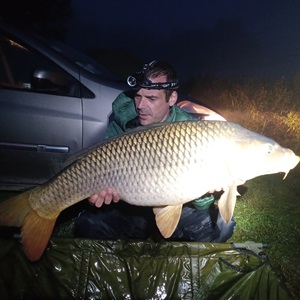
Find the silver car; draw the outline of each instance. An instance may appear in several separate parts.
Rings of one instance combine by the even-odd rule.
[[[127,89],[126,85],[103,67],[85,56],[57,42],[53,43],[12,28],[0,22],[0,190],[19,190],[44,183],[61,171],[70,156],[102,140],[110,120],[112,103],[119,93]],[[199,104],[198,100],[185,98],[181,94],[178,106],[201,119],[224,119],[215,112],[208,108]]]
[[[85,148],[102,140],[108,124],[113,100],[126,88],[111,74],[100,65],[88,58],[58,43],[54,44],[17,30],[10,27],[0,22],[0,189],[18,190],[43,183],[51,178],[61,170],[66,159],[71,155]]]

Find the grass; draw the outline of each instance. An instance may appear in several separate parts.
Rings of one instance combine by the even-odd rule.
[[[300,300],[300,289],[299,285],[300,277],[300,257],[299,253],[300,233],[300,165],[291,171],[284,181],[282,174],[268,175],[253,179],[245,183],[242,190],[242,196],[238,198],[234,214],[237,225],[234,235],[228,242],[240,242],[244,241],[267,242],[268,246],[265,251],[269,257],[271,266],[278,274],[294,297]],[[248,80],[240,81],[223,80],[214,78],[205,77],[196,79],[188,88],[188,94],[206,104],[218,112],[228,120],[238,123],[249,129],[270,137],[285,147],[291,148],[296,154],[300,155],[300,81],[298,76],[293,80],[263,81],[257,82]]]
[[[206,77],[195,80],[185,87],[186,93],[202,102],[218,112],[228,120],[238,123],[249,129],[268,136],[274,139],[282,145],[291,148],[298,153],[300,152],[300,75],[293,80],[287,80],[283,79],[276,81],[256,81],[250,80],[236,81],[225,79],[219,79]]]
[[[294,176],[299,178],[300,173],[298,169],[292,173],[284,182],[281,175],[273,175],[265,176],[251,180],[245,184],[246,192],[238,199],[235,211],[235,217],[237,224],[235,233],[229,241],[234,242],[246,241],[265,242],[269,244],[265,251],[269,257],[271,264],[278,274],[285,282],[288,288],[296,296],[300,296],[299,282],[300,274],[299,266],[300,266],[299,250],[300,232],[300,221],[299,217],[300,213],[299,202],[300,190],[291,188],[288,178],[294,181]]]

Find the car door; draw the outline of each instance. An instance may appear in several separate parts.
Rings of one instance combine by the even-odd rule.
[[[36,49],[32,48],[20,40],[16,40],[0,31],[0,159],[0,188],[21,188],[25,186],[40,184],[52,177],[60,171],[63,163],[68,156],[82,149],[82,111],[81,86],[79,81]]]

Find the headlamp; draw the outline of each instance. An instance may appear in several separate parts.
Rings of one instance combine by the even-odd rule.
[[[154,83],[149,79],[146,76],[146,74],[149,69],[156,61],[144,65],[141,71],[138,72],[133,75],[128,76],[127,81],[127,83],[130,87],[135,88],[160,89],[174,90],[179,87],[178,81],[165,82],[159,83]]]

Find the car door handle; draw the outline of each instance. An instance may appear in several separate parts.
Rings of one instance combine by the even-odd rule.
[[[66,146],[60,146],[46,145],[38,144],[40,145],[30,144],[12,143],[4,142],[0,142],[0,149],[14,150],[25,151],[45,152],[65,153],[68,153],[70,150],[70,148]]]
[[[63,146],[58,146],[42,145],[37,145],[37,151],[40,152],[49,152],[64,153],[68,153],[69,151],[69,147]]]

